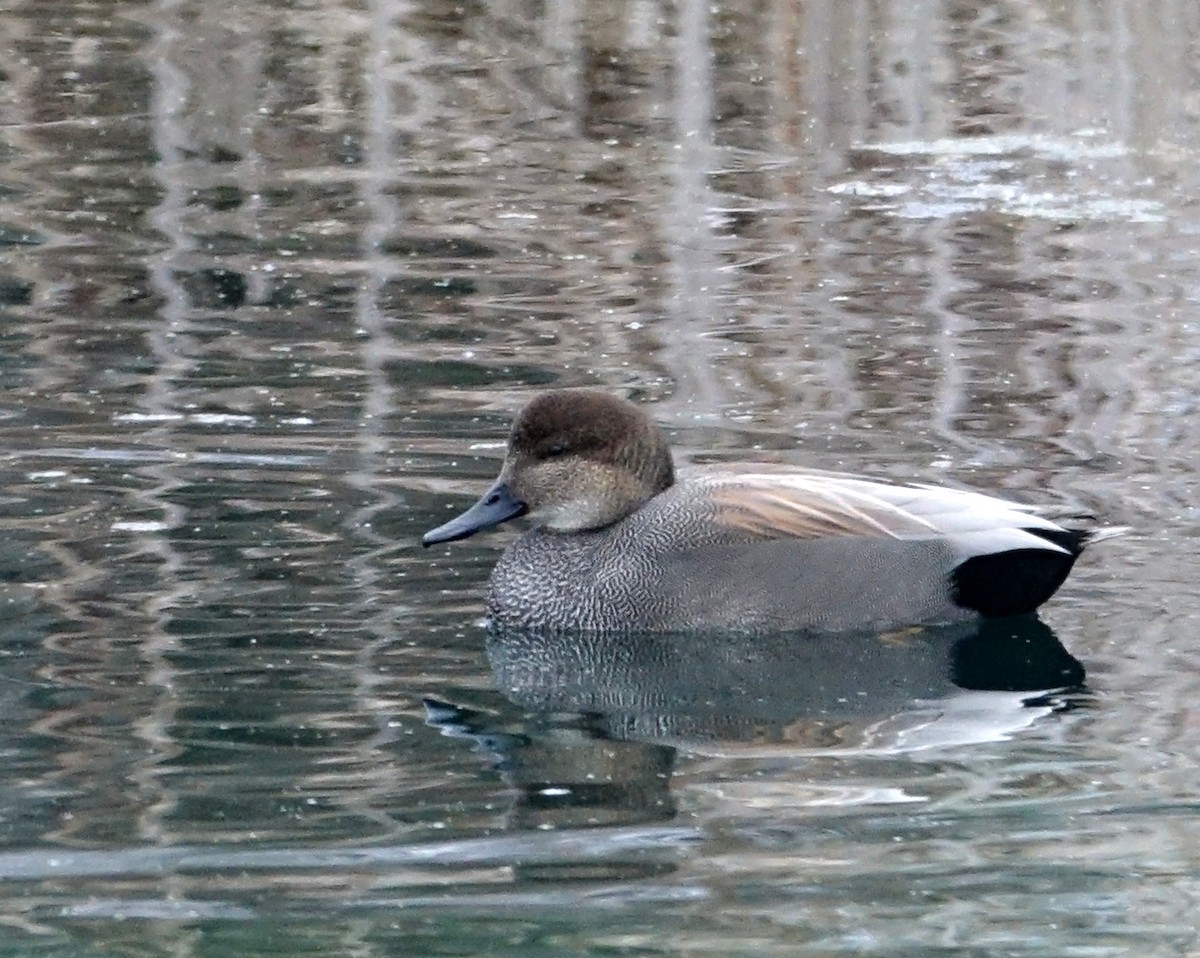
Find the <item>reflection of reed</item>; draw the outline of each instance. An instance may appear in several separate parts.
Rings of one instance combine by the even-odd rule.
[[[358,710],[376,723],[376,733],[355,746],[355,761],[361,770],[355,791],[344,799],[346,807],[387,833],[397,829],[386,809],[395,774],[389,765],[378,761],[379,749],[398,738],[389,710],[378,706],[386,698],[385,677],[377,662],[394,637],[394,622],[402,610],[379,600],[389,577],[383,559],[394,547],[380,521],[401,504],[400,497],[386,488],[382,474],[391,443],[385,427],[398,398],[387,374],[387,361],[395,356],[394,343],[381,305],[382,293],[394,270],[386,253],[386,239],[396,227],[397,213],[395,200],[384,192],[393,160],[391,124],[395,108],[392,83],[371,83],[376,76],[400,79],[388,56],[386,7],[376,7],[364,64],[363,86],[367,91],[363,162],[368,175],[359,180],[360,199],[370,218],[362,230],[362,259],[365,269],[354,314],[361,341],[359,359],[363,380],[361,410],[354,436],[354,464],[345,480],[362,504],[347,515],[343,525],[347,541],[361,543],[348,565],[355,600],[351,614],[360,625],[366,639],[356,651],[352,694]]]
[[[1027,130],[1062,137],[1103,120],[1116,144],[1154,144],[1178,117],[1154,91],[1170,84],[1169,64],[1183,63],[1179,37],[1115,2],[1097,10],[1095,23],[1066,22],[1064,12],[1009,5],[984,18],[970,5],[951,5],[942,21],[924,2],[898,2],[868,11],[846,4],[780,2],[708,13],[706,5],[554,3],[542,19],[511,3],[440,17],[377,1],[363,17],[322,9],[278,32],[282,14],[261,7],[252,19],[230,4],[169,4],[148,20],[159,33],[178,21],[145,104],[175,97],[189,196],[175,217],[190,241],[173,258],[195,293],[262,303],[291,285],[257,256],[291,232],[302,241],[286,251],[295,273],[323,276],[324,290],[387,270],[374,295],[387,316],[423,315],[422,329],[446,337],[402,336],[391,348],[394,359],[417,363],[439,358],[497,370],[517,358],[582,377],[676,383],[677,415],[715,416],[741,404],[778,434],[810,414],[822,425],[876,425],[881,410],[912,409],[933,430],[926,446],[962,447],[985,459],[998,453],[986,438],[1010,411],[1030,433],[1059,434],[1095,409],[1046,408],[1047,419],[1022,393],[1047,396],[1062,383],[1042,379],[1047,342],[1019,351],[1001,348],[1014,324],[1033,330],[1061,306],[1055,290],[1129,272],[1115,262],[1087,263],[1097,252],[1057,238],[1054,223],[985,213],[904,222],[861,203],[832,200],[824,188],[867,163],[876,186],[911,186],[912,176],[885,170],[861,146]],[[359,256],[361,191],[389,196],[397,218],[367,264]],[[1155,160],[1145,154],[1088,170],[1063,158],[1071,177],[1090,176],[1101,193]],[[1093,357],[1075,357],[1063,374],[1125,378],[1127,393],[1144,392],[1144,382]],[[52,119],[43,84],[16,88],[29,122]],[[48,369],[73,347],[52,333],[38,337]],[[75,132],[44,127],[38,149],[79,143]],[[1128,394],[1096,426],[1111,433],[1109,417],[1134,414]],[[1044,287],[1021,286],[1038,262],[1049,266]],[[1099,317],[1071,317],[1074,336],[1086,335]],[[1167,3],[1162,22],[1194,16],[1178,3]],[[367,56],[367,37],[385,38],[386,55]],[[15,55],[29,53],[32,37],[9,37]],[[1129,48],[1102,43],[1118,23]],[[1139,282],[1131,274],[1112,291],[1115,298]],[[1007,263],[1018,286],[994,281]],[[1073,334],[1054,329],[1060,351]],[[281,186],[298,204],[274,200]],[[211,289],[234,275],[237,289]],[[82,72],[94,65],[80,44]],[[920,155],[895,167],[926,166]],[[374,162],[361,162],[369,138]],[[1110,309],[1104,321],[1128,322]]]

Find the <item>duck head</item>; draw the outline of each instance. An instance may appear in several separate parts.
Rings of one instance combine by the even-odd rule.
[[[483,496],[464,513],[422,536],[423,546],[454,541],[528,513],[544,529],[568,534],[603,528],[627,516],[673,483],[674,474],[669,445],[663,433],[637,406],[623,399],[593,390],[562,390],[540,394],[523,408],[512,426],[501,474]]]

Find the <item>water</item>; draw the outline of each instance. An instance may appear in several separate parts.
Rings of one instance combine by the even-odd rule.
[[[975,4],[794,2],[358,2],[9,0],[0,11],[0,604],[0,955],[940,955],[1195,955],[1200,865],[1198,519],[1200,324],[1196,7],[1181,0]],[[652,404],[685,461],[766,458],[911,480],[959,483],[1091,511],[1134,532],[1093,550],[1037,623],[991,633],[857,637],[838,643],[645,643],[546,647],[486,634],[479,622],[483,581],[508,533],[421,551],[418,535],[465,505],[494,473],[509,417],[532,392],[550,384],[599,385]]]

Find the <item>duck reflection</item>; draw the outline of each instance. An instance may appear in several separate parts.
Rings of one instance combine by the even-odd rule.
[[[988,620],[980,625],[827,635],[789,634],[707,639],[693,635],[600,635],[563,637],[510,631],[493,631],[486,646],[498,690],[532,713],[587,713],[607,739],[658,743],[704,751],[739,750],[736,745],[807,744],[817,748],[901,751],[920,745],[916,731],[927,727],[932,717],[951,719],[965,704],[973,714],[995,705],[993,738],[1029,723],[1024,709],[1030,693],[1081,686],[1085,672],[1044,623],[1036,619]],[[985,731],[977,727],[962,732],[969,739]]]
[[[1082,690],[1085,670],[1041,620],[1020,617],[949,627],[825,635],[801,634],[705,637],[693,635],[551,635],[498,629],[489,635],[487,651],[497,689],[527,714],[517,720],[440,703],[427,703],[428,721],[450,734],[466,735],[493,758],[518,793],[511,824],[520,827],[629,824],[670,819],[676,811],[668,783],[677,751],[744,758],[758,756],[891,755],[1006,738],[1064,704],[1062,693]]]

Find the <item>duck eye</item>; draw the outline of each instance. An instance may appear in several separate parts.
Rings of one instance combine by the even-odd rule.
[[[544,454],[546,458],[555,458],[566,454],[569,450],[569,446],[564,442],[559,442],[550,446],[546,449]]]

